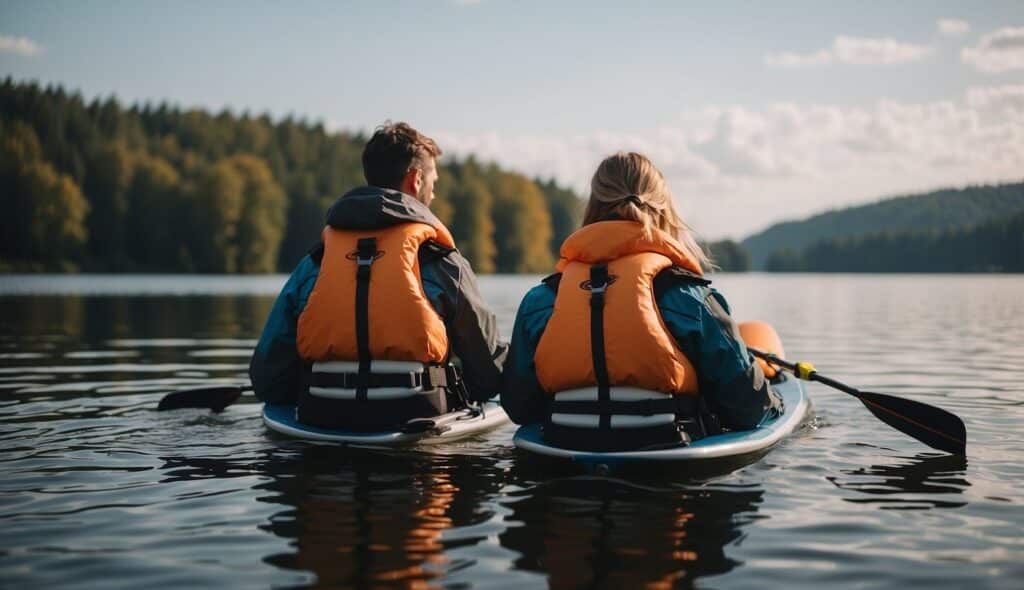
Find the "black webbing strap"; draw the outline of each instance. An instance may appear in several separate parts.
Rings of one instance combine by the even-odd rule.
[[[441,387],[449,387],[448,371],[447,367],[442,365],[427,365],[422,372],[382,373],[370,373],[367,378],[366,387],[371,388],[402,388],[431,390]],[[317,387],[349,389],[358,389],[360,381],[359,373],[346,373],[324,372],[314,370],[311,374],[311,385]]]
[[[397,388],[420,389],[426,384],[426,377],[421,373],[413,373],[372,373],[367,377],[367,388]],[[311,385],[318,387],[349,389],[356,389],[359,384],[359,373],[338,373],[318,372],[314,371],[311,376]]]
[[[607,264],[602,263],[592,266],[590,270],[590,276],[591,338],[592,360],[598,388],[598,401],[601,406],[599,428],[609,430],[611,425],[610,386],[607,370],[606,355],[604,337],[604,312],[605,293],[609,280]]]
[[[371,266],[376,257],[377,249],[376,238],[360,238],[357,243],[356,308],[356,333],[359,365],[356,383],[356,400],[361,401],[367,400],[367,390],[370,384],[370,376],[371,362],[369,346],[368,321],[368,293],[370,282],[370,274]]]
[[[657,414],[672,414],[678,417],[695,417],[699,410],[697,396],[666,396],[662,399],[654,399],[627,401],[615,401],[605,402],[588,400],[574,401],[567,401],[553,400],[550,407],[552,413],[576,414],[600,414],[608,410],[610,414],[641,416],[649,416]]]

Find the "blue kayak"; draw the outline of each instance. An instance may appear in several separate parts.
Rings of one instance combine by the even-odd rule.
[[[580,451],[551,446],[544,442],[539,424],[526,425],[518,429],[513,440],[516,447],[525,451],[549,457],[567,459],[580,464],[589,471],[605,471],[628,465],[683,463],[702,460],[735,458],[765,452],[789,435],[804,421],[809,411],[810,405],[803,383],[795,378],[780,373],[780,380],[771,385],[782,396],[785,410],[782,415],[764,422],[752,430],[731,432],[710,436],[679,447],[646,451],[604,452]]]

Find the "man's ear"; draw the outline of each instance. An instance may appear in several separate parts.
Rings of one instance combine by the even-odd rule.
[[[423,183],[423,172],[418,168],[411,168],[402,179],[401,192],[413,196],[417,196]]]

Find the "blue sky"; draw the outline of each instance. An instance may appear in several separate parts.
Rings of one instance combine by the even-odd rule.
[[[1024,177],[1024,2],[713,2],[536,2],[435,0],[380,2],[0,2],[0,75],[58,83],[91,96],[112,94],[126,102],[166,100],[182,106],[302,115],[336,129],[367,130],[387,119],[406,120],[439,139],[450,154],[476,153],[532,175],[552,176],[582,191],[599,158],[620,148],[648,153],[669,178],[684,216],[706,237],[741,237],[771,222],[902,192]]]

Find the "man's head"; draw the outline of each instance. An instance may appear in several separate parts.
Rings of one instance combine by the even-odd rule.
[[[442,152],[433,139],[422,134],[404,122],[393,123],[389,122],[377,129],[365,147],[362,157],[364,175],[368,184],[375,186],[397,190],[413,196],[428,206],[433,199],[433,190],[437,175],[436,161]]]

